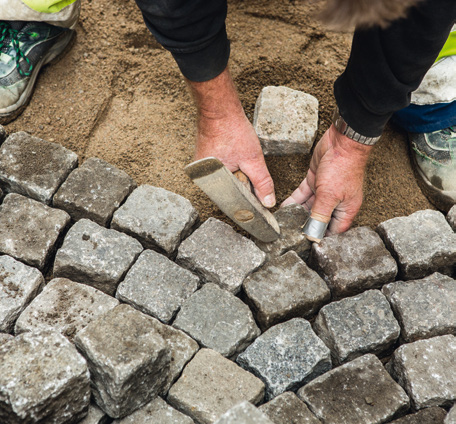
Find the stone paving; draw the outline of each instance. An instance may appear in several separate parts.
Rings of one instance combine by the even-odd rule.
[[[200,224],[196,210],[187,199],[158,187],[140,185],[115,166],[93,157],[82,163],[72,151],[21,132],[7,137],[0,126],[0,424],[36,423],[129,424],[381,424],[456,424],[456,206],[445,216],[437,211],[422,211],[383,222],[375,231],[361,226],[312,246],[300,232],[308,213],[301,206],[291,205],[274,213],[282,230],[280,240],[267,244],[241,236],[229,225],[212,218]],[[272,144],[295,143],[289,148],[305,149],[314,135],[298,135],[290,141],[272,137],[272,124],[265,115],[265,130]],[[296,100],[305,109],[305,99],[296,94]],[[268,103],[266,91],[260,105]]]

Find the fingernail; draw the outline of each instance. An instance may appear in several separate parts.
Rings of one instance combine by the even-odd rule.
[[[268,208],[272,207],[276,204],[276,200],[274,195],[272,194],[266,196],[263,201],[263,205]]]

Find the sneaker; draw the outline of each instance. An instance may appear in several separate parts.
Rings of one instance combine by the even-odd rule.
[[[30,100],[35,82],[41,67],[50,62],[63,52],[70,42],[74,34],[73,30],[58,27],[42,22],[0,21],[0,124],[5,124],[16,118],[23,110]]]
[[[446,212],[456,203],[456,125],[448,128],[430,133],[409,133],[409,138],[413,152],[412,156],[414,168],[421,189],[428,199],[439,209]]]

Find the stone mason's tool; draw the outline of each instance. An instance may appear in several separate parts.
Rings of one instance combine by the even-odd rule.
[[[234,175],[217,158],[209,157],[194,162],[185,167],[185,172],[197,186],[201,188],[216,205],[231,219],[242,228],[259,240],[265,242],[271,242],[277,239],[280,234],[280,229],[276,220],[273,216],[260,202],[252,192],[250,182],[245,174],[238,170]]]

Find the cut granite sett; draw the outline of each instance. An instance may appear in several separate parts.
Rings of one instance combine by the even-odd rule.
[[[18,261],[7,255],[0,256],[0,332],[12,333],[15,321],[22,312],[38,293],[44,284],[44,277],[36,268],[30,267]]]
[[[109,311],[119,304],[119,301],[92,287],[61,278],[55,278],[46,285],[41,293],[31,302],[20,316],[15,325],[15,334],[43,329],[52,329],[60,332],[71,340],[77,332],[86,326],[97,317]]]
[[[111,228],[124,232],[138,239],[145,248],[163,252],[170,256],[174,254],[181,241],[191,233],[194,227],[198,222],[198,214],[196,210],[186,198],[161,188],[145,185],[141,185],[132,192],[125,202],[114,214],[111,224]]]
[[[412,414],[403,417],[393,421],[389,424],[444,424],[444,420],[446,415],[446,411],[442,408],[438,407],[432,407],[424,409]]]
[[[456,403],[449,411],[446,417],[445,416],[444,424],[456,424]]]
[[[447,215],[446,218],[452,229],[456,232],[456,203],[450,210]]]
[[[8,424],[25,423],[67,424],[77,423],[86,416],[90,400],[90,377],[86,362],[71,343],[61,334],[51,331],[42,331],[22,334],[0,347],[0,422]]]
[[[456,263],[456,234],[452,229],[442,213],[434,210],[422,210],[405,217],[397,217],[384,222],[377,227],[377,231],[383,239],[387,247],[398,261],[400,277],[407,280],[422,278],[435,272],[451,275]]]
[[[151,250],[147,250],[142,252],[138,259],[128,272],[123,282],[120,283],[117,289],[116,297],[123,302],[127,303],[143,312],[159,319],[165,323],[169,323],[173,318],[182,305],[184,301],[196,291],[199,285],[199,278],[188,270],[181,267],[176,264],[163,255]]]
[[[208,283],[186,300],[182,306],[174,322],[173,326],[185,332],[197,341],[200,345],[214,350],[226,357],[232,357],[245,349],[254,339],[260,335],[260,331],[256,324],[252,314],[247,305],[231,293],[212,283]]]
[[[90,403],[89,408],[87,416],[81,421],[77,424],[108,424],[109,421],[110,423],[110,419],[96,404]]]
[[[62,246],[57,252],[55,260],[53,273],[54,277],[65,278],[92,286],[110,295],[114,294],[119,283],[143,249],[139,242],[126,234],[111,229],[107,229],[87,219],[81,219],[68,231]]]
[[[380,288],[383,284],[394,281],[397,271],[397,264],[386,248],[378,235],[368,227],[356,227],[344,233],[324,238],[319,244],[313,243],[310,259],[310,266],[320,274],[328,285],[335,299],[357,294],[369,289]]]
[[[313,380],[298,391],[298,395],[318,418],[326,424],[380,424],[403,415],[409,408],[409,399],[402,387],[395,382],[386,371],[378,358],[372,354],[367,354],[334,369]]]
[[[51,143],[23,132],[11,134],[0,148],[0,183],[6,191],[21,194],[47,204],[51,202],[52,197],[58,188],[77,165],[79,159],[75,153],[56,143]]]
[[[10,334],[4,333],[0,333],[0,347],[6,343],[14,339],[14,336]]]
[[[216,424],[275,424],[264,413],[247,401],[243,401],[230,409],[219,417],[215,423]]]
[[[382,291],[392,306],[393,310],[401,325],[402,331],[402,338],[407,342],[448,334],[456,335],[456,280],[439,273],[435,273],[420,280],[401,281],[388,284],[383,287]]]
[[[293,391],[315,378],[331,369],[330,351],[314,333],[309,322],[300,318],[296,318],[272,327],[255,340],[246,350],[237,357],[236,362],[242,367],[260,378],[266,384],[266,401],[287,391]]]
[[[87,360],[91,376],[92,393],[98,406],[112,418],[120,418],[125,417],[146,404],[159,394],[166,383],[169,371],[171,357],[169,348],[166,342],[158,332],[151,318],[127,305],[121,304],[105,314],[100,316],[76,334],[74,341],[77,347]]]
[[[54,250],[59,237],[70,222],[70,217],[66,212],[51,208],[35,200],[27,198],[19,194],[11,193],[6,196],[0,207],[0,252],[11,256],[27,264],[43,270],[46,266]]]
[[[136,183],[128,174],[105,161],[97,158],[89,158],[80,167],[75,169],[71,173],[55,194],[53,200],[53,206],[62,209],[69,213],[74,221],[84,218],[90,219],[103,226],[107,225],[116,209],[118,209],[127,196],[136,188]]]
[[[265,330],[278,323],[296,317],[311,318],[324,304],[329,302],[331,296],[330,291],[326,284],[317,273],[309,268],[294,251],[289,251],[282,256],[272,259],[257,271],[248,276],[243,283],[243,289],[254,311],[261,328]]]
[[[262,401],[264,396],[264,385],[262,381],[213,350],[202,348],[184,369],[182,375],[170,389],[167,400],[171,405],[192,418],[199,424],[211,424],[221,415],[244,400],[256,405]]]
[[[449,335],[445,335],[402,345],[394,352],[390,369],[393,376],[405,390],[411,398],[413,407],[417,410],[434,406],[451,406],[456,400],[456,337]]]
[[[369,290],[359,295],[343,299],[325,306],[320,310],[313,327],[316,333],[326,344],[330,348],[334,362],[338,364],[352,360],[366,353],[373,353],[377,355],[390,349],[399,337],[400,333],[400,327],[394,316],[390,306],[384,295],[379,290]]]
[[[192,235],[182,242],[176,259],[177,263],[195,273],[201,278],[203,283],[214,283],[235,294],[240,291],[242,283],[247,276],[256,270],[264,263],[266,256],[252,241],[234,231],[231,226],[214,218],[208,218]]]

